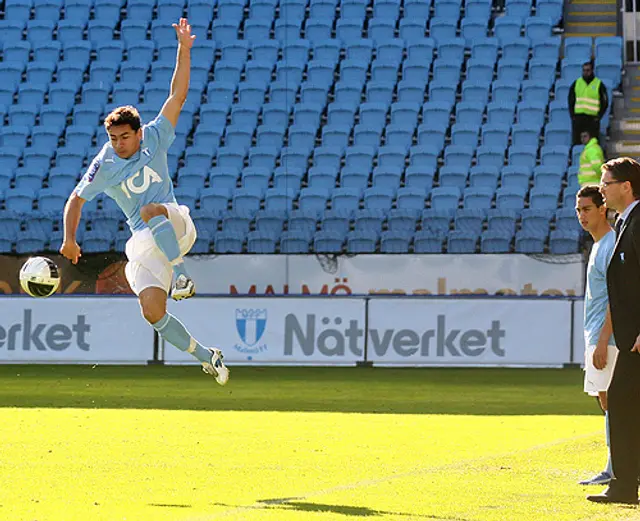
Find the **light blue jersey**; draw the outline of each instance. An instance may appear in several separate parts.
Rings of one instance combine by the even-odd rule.
[[[106,143],[102,149],[94,159],[74,191],[88,202],[103,192],[114,200],[126,215],[128,224],[132,232],[143,229],[147,226],[140,216],[140,208],[149,203],[175,203],[172,181],[168,171],[167,151],[175,138],[175,131],[169,120],[161,114],[156,119],[143,127],[143,133],[139,151],[127,160],[117,156],[110,142]]]
[[[596,346],[604,323],[608,299],[606,279],[607,268],[615,247],[615,234],[612,230],[593,245],[590,255],[587,268],[587,276],[584,311],[584,320],[585,342],[589,345]],[[615,345],[615,341],[612,334],[608,345]]]

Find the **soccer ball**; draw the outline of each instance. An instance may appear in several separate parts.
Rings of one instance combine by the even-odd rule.
[[[56,264],[48,258],[42,257],[31,257],[25,263],[20,270],[19,277],[20,283],[25,292],[33,297],[48,297],[54,293],[58,288],[60,283],[60,272]]]

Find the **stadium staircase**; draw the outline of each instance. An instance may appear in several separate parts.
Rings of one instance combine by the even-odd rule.
[[[617,15],[616,0],[572,0],[566,4],[565,13],[564,33],[565,37],[583,37],[588,36],[592,37],[611,36],[616,36],[617,32],[617,24],[616,17]]]
[[[624,90],[624,94],[618,102],[617,100],[616,113],[620,115],[612,124],[611,140],[608,147],[609,157],[627,155],[636,158],[640,156],[640,67],[636,64],[627,64],[625,68],[624,80],[623,84]]]

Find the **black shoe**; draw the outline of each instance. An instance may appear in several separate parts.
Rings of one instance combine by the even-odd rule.
[[[638,505],[639,501],[637,496],[625,496],[614,493],[611,493],[608,488],[606,491],[600,494],[587,496],[587,500],[596,503],[604,503],[608,504],[615,503],[635,505]]]

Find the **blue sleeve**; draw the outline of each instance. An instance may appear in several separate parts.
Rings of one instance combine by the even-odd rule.
[[[83,199],[90,201],[111,186],[106,180],[107,176],[105,174],[103,167],[104,154],[100,154],[94,158],[94,159],[81,179],[75,189],[76,194]]]
[[[598,268],[606,278],[607,269],[615,248],[615,240],[607,240],[601,247],[599,251],[598,260]]]
[[[156,118],[144,127],[143,136],[144,144],[155,152],[157,148],[168,150],[175,139],[175,129],[169,120],[164,115],[159,114]]]

